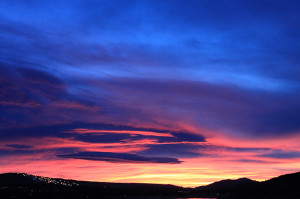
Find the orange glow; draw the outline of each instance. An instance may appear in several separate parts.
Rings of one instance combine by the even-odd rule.
[[[76,140],[72,138],[57,138],[53,137],[35,138],[29,138],[0,143],[0,149],[7,150],[12,150],[9,145],[26,143],[32,146],[35,151],[35,155],[16,155],[4,156],[0,161],[1,166],[0,173],[9,172],[25,172],[37,175],[52,177],[61,177],[71,179],[95,181],[118,182],[155,183],[172,184],[187,187],[194,187],[207,184],[224,179],[234,179],[244,177],[262,181],[283,174],[298,171],[300,164],[300,158],[286,159],[275,159],[271,157],[258,156],[263,152],[258,149],[257,151],[246,151],[232,150],[233,147],[247,148],[265,148],[280,149],[293,150],[300,149],[296,141],[297,136],[291,136],[284,139],[270,139],[267,143],[262,141],[256,140],[227,137],[221,136],[208,138],[206,142],[173,142],[159,143],[154,139],[146,139],[126,141],[115,143],[90,143]],[[139,164],[124,162],[114,163],[86,160],[57,158],[55,150],[67,148],[76,148],[81,151],[93,151],[123,153],[135,153],[146,150],[148,144],[152,145],[181,144],[190,144],[202,146],[205,148],[199,148],[199,152],[205,155],[193,158],[179,158],[183,162],[179,164],[163,164],[147,163]],[[76,133],[125,133],[156,136],[172,136],[171,134],[139,131],[113,131],[80,129],[76,129]]]
[[[143,164],[143,167],[139,164],[130,164],[128,163],[118,164],[103,162],[99,162],[84,160],[64,160],[50,159],[41,161],[42,155],[38,155],[33,158],[32,156],[24,157],[13,157],[1,159],[1,164],[0,173],[9,172],[24,172],[51,177],[61,177],[71,179],[95,181],[118,182],[156,183],[171,184],[188,187],[194,187],[207,184],[224,179],[234,179],[244,177],[249,177],[256,180],[264,180],[276,176],[287,173],[291,171],[295,171],[299,168],[300,163],[286,163],[274,164],[274,168],[270,169],[268,165],[259,165],[251,164],[251,165],[240,163],[236,166],[233,167],[231,162],[226,161],[216,161],[215,159],[205,158],[201,160],[193,159],[186,159],[184,163],[180,164],[158,164]],[[289,171],[279,169],[289,167]],[[15,164],[8,164],[12,162]]]

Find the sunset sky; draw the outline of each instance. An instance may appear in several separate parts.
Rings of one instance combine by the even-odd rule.
[[[113,0],[0,0],[0,173],[13,172],[22,172],[50,177],[60,177],[69,179],[114,182],[132,182],[165,183],[188,187],[195,187],[224,179],[246,177],[256,180],[263,180],[283,174],[300,171],[300,0],[125,0],[121,1]]]

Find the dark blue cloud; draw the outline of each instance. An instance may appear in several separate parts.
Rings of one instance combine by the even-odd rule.
[[[297,133],[300,129],[300,125],[297,119],[300,115],[300,87],[299,70],[300,32],[299,1],[257,1],[253,0],[237,1],[158,1],[62,1],[2,1],[0,7],[0,118],[1,132],[5,133],[0,138],[6,139],[15,136],[72,136],[76,139],[88,142],[119,142],[125,139],[133,140],[145,138],[145,136],[132,137],[128,134],[80,135],[61,133],[72,128],[60,124],[73,124],[77,121],[85,124],[96,123],[141,124],[164,126],[175,126],[178,132],[170,132],[175,138],[165,137],[157,138],[159,143],[170,142],[202,142],[206,140],[198,132],[188,133],[178,125],[179,121],[198,127],[255,137],[273,136]],[[22,126],[36,126],[27,129]],[[20,129],[11,127],[20,126]]]
[[[205,138],[201,135],[195,135],[191,133],[183,132],[176,132],[167,130],[163,130],[147,128],[141,128],[129,126],[100,123],[89,123],[75,122],[77,123],[68,124],[48,125],[19,128],[4,128],[0,129],[0,136],[2,140],[12,140],[16,138],[31,137],[35,138],[50,137],[72,138],[77,140],[94,143],[111,143],[120,142],[124,140],[131,141],[135,140],[148,139],[157,139],[159,143],[168,142],[180,142],[184,141],[195,142],[205,142]],[[87,129],[91,131],[95,130],[97,132],[98,129],[104,131],[100,133],[89,133],[81,134],[74,131],[76,129]],[[122,130],[133,131],[137,131],[137,133],[133,136],[129,133],[114,133],[113,130],[118,131]],[[138,133],[138,131],[152,132],[157,133],[157,136],[153,135],[143,135]],[[165,133],[168,133],[176,135],[175,137],[171,137],[165,136]],[[110,131],[105,133],[105,130]],[[195,138],[194,140],[191,138]]]
[[[101,113],[99,105],[96,104],[84,96],[77,96],[70,92],[64,82],[57,76],[46,70],[40,69],[19,67],[12,65],[1,63],[0,86],[0,106],[2,107],[0,111],[2,115],[6,115],[3,120],[0,120],[2,128],[13,126],[17,123],[20,126],[24,125],[27,126],[31,124],[51,124],[52,122],[57,123],[57,120],[68,122],[77,120],[84,117],[75,116],[81,113],[81,115],[85,114],[87,118],[94,117],[91,115]]]
[[[36,149],[34,146],[30,147],[32,146],[27,147],[27,145],[11,144],[13,145],[6,145],[6,147],[10,147],[10,149],[1,149],[0,152],[0,157],[19,156],[28,155],[32,155],[32,157],[31,158],[36,156],[40,159],[47,159],[52,158],[50,159],[56,158],[56,155],[59,154],[75,153],[78,151],[80,151],[80,149],[75,147],[68,147],[58,148],[60,147],[55,148],[41,149]]]
[[[126,139],[127,140],[129,140],[131,138],[130,134],[120,134],[108,133],[104,133],[100,135],[94,134],[82,134],[76,135],[78,134],[71,135],[69,135],[73,137],[77,140],[78,140],[91,143],[119,143]],[[134,138],[137,139],[138,141],[138,138]]]
[[[280,66],[285,63],[300,63],[295,55],[299,48],[299,39],[297,35],[299,18],[297,14],[299,2],[295,1],[284,2],[264,1],[235,1],[231,2],[221,1],[191,1],[187,3],[183,1],[137,1],[129,2],[77,1],[71,4],[67,1],[28,3],[19,2],[13,5],[8,0],[2,4],[3,14],[2,26],[5,37],[23,39],[14,41],[13,45],[7,43],[3,56],[8,59],[16,54],[23,59],[33,61],[37,54],[46,67],[52,68],[49,64],[51,60],[61,67],[61,63],[74,66],[84,66],[90,69],[117,75],[136,75],[137,68],[141,68],[141,75],[146,75],[153,70],[153,67],[161,72],[167,72],[171,78],[179,75],[168,69],[176,68],[185,79],[201,79],[210,80],[202,74],[211,74],[209,78],[216,82],[227,81],[239,85],[258,86],[262,88],[277,87],[277,78],[287,81],[286,75],[277,77],[282,72],[292,74],[300,72],[295,68],[292,73]],[[194,68],[196,73],[190,72],[184,73],[183,67]],[[245,79],[245,83],[238,82],[240,78]],[[98,66],[89,68],[91,64]],[[37,17],[31,13],[36,13]]]
[[[246,148],[248,147],[244,148],[239,147],[233,148],[229,147],[225,149],[230,150],[232,150],[238,152],[263,152],[270,151],[273,149],[269,148],[248,148],[250,147]]]
[[[119,163],[123,162],[142,163],[168,163],[177,164],[182,162],[177,159],[178,158],[158,157],[148,157],[134,154],[126,153],[122,153],[102,152],[79,152],[74,154],[58,155],[58,157],[63,158],[81,159],[97,161],[103,161]]]
[[[232,160],[235,162],[251,163],[268,164],[274,164],[279,162],[270,161],[268,161],[253,159],[239,159],[237,160]]]
[[[54,76],[49,74],[50,73],[45,72],[30,68],[17,68],[18,71],[23,77],[25,79],[28,81],[32,82],[32,83],[41,85],[42,84],[46,84],[50,86],[56,87],[60,87],[64,85],[63,81],[60,79]]]
[[[16,149],[29,149],[33,147],[29,145],[14,144],[9,144],[4,146],[10,147]]]
[[[103,132],[100,134],[95,133],[83,134],[70,134],[68,135],[72,135],[75,139],[87,142],[102,143],[111,143],[124,142],[128,142],[136,140],[149,139],[157,140],[159,143],[174,142],[204,142],[206,141],[204,136],[185,132],[177,132],[160,130],[154,129],[132,128],[130,129],[146,131],[150,130],[151,132],[160,133],[169,133],[175,137],[164,136],[166,135],[162,134],[160,135],[162,136],[156,135],[158,136],[152,135],[141,135],[137,133],[133,136],[132,134],[128,133]],[[125,126],[122,130],[130,128]],[[116,130],[118,129],[113,129]]]
[[[274,150],[274,151],[260,155],[260,157],[265,157],[277,159],[289,159],[300,158],[300,152],[298,151],[288,151],[278,150]]]
[[[174,132],[171,134],[177,138],[176,142],[177,141],[181,141],[196,142],[205,142],[205,137],[201,135],[197,134],[193,134],[184,132]]]
[[[132,102],[132,107],[143,107],[144,103],[161,110],[160,113],[165,113],[163,117],[167,117],[178,120],[184,120],[185,114],[199,122],[198,123],[199,127],[203,126],[214,129],[221,130],[225,129],[229,132],[233,132],[247,134],[250,136],[272,136],[276,135],[297,133],[300,128],[299,124],[296,119],[300,112],[300,99],[298,93],[298,89],[278,92],[268,91],[243,89],[232,85],[219,85],[196,81],[184,81],[174,80],[164,81],[144,79],[119,79],[108,80],[105,86],[115,92],[114,95]],[[147,120],[151,116],[148,116],[146,110],[141,113],[137,111],[140,118]],[[150,113],[152,109],[147,109]],[[161,117],[159,114],[154,116]]]
[[[205,142],[205,138],[201,135],[197,135],[185,132],[176,132],[172,131],[143,128],[136,128],[136,127],[107,124],[77,123],[72,124],[46,126],[39,126],[23,128],[14,128],[0,129],[0,136],[2,141],[19,141],[24,138],[62,138],[76,140],[88,143],[126,143],[130,144],[133,141],[145,140],[146,139],[157,140],[157,144],[150,145],[146,143],[144,145],[147,148],[136,155],[132,154],[102,153],[85,153],[81,152],[74,155],[62,155],[58,157],[64,157],[107,161],[116,162],[130,161],[133,162],[146,162],[169,163],[179,163],[178,158],[183,157],[187,158],[194,157],[199,157],[203,155],[198,150],[205,150],[209,147],[198,145],[198,142]],[[14,155],[40,153],[46,150],[38,150],[31,146],[16,144],[5,145],[13,149],[14,150],[9,150],[0,155]],[[81,149],[75,148],[68,148],[62,149],[58,148],[48,149],[55,154],[62,154],[78,152]],[[88,129],[91,133],[79,133],[74,130],[77,129]],[[150,132],[156,133],[156,135],[144,135],[139,133],[139,131]],[[173,137],[166,136],[166,134],[175,136]],[[125,131],[124,133],[120,133],[120,130]],[[132,132],[127,134],[126,130]],[[100,129],[102,133],[97,133]],[[119,132],[115,133],[114,134],[114,130]],[[191,144],[185,143],[181,142],[188,142]],[[141,141],[140,145],[144,144]],[[170,157],[169,159],[164,157]]]
[[[194,144],[190,144],[179,143],[175,144],[159,144],[147,145],[148,149],[147,149],[138,153],[142,155],[153,156],[161,156],[159,155],[170,157],[189,158],[201,157],[205,154],[200,150],[206,151],[205,150],[210,147]]]
[[[147,149],[144,150],[138,153],[138,154],[150,156],[157,156],[162,155],[170,157],[187,158],[195,158],[202,157],[215,156],[217,155],[219,151],[233,151],[242,153],[247,152],[252,152],[258,154],[263,154],[267,152],[271,152],[274,150],[270,148],[251,148],[247,147],[243,148],[235,148],[216,145],[215,145],[208,143],[201,144],[197,143],[175,143],[173,144],[159,144],[147,145]]]

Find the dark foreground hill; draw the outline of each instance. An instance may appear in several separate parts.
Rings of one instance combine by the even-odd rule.
[[[5,174],[0,174],[0,199],[12,198],[29,199],[34,199],[39,198],[48,199],[52,198],[59,199],[61,198],[66,199],[80,199],[87,198],[91,199],[108,198],[149,197],[155,197],[168,196],[166,197],[184,196],[185,192],[184,188],[172,185],[154,184],[132,183],[117,183],[95,182],[82,181],[68,180],[56,178],[51,178],[38,176],[22,173],[7,173]]]
[[[205,186],[193,188],[184,188],[172,185],[154,184],[132,183],[117,183],[95,182],[68,180],[56,178],[50,178],[20,173],[12,173],[0,174],[0,199],[10,198],[23,199],[48,199],[52,198],[59,199],[82,199],[86,198],[93,199],[108,198],[112,199],[121,198],[155,198],[159,199],[163,198],[206,197],[225,199],[281,199],[300,199],[300,172],[281,176],[262,182],[254,181],[246,178],[242,178],[235,180],[224,180]]]
[[[229,180],[231,179],[226,180],[222,180],[205,186],[198,187],[193,190],[193,192],[200,195],[207,196],[207,195],[216,197],[219,196],[224,196],[222,197],[229,195],[229,196],[236,195],[240,195],[238,196],[245,195],[242,193],[246,193],[247,196],[249,192],[250,193],[251,193],[253,189],[257,188],[260,183],[247,178],[239,178],[241,179],[233,180]]]
[[[284,175],[261,182],[251,180],[246,178],[242,178],[235,180],[224,180],[210,184],[210,185],[198,187],[193,189],[192,193],[196,195],[208,195],[219,198],[224,198],[233,199],[237,198],[241,199],[245,198],[246,199],[250,198],[261,199],[300,199],[300,172],[296,173]]]

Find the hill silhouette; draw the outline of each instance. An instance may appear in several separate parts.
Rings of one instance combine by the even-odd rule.
[[[255,185],[259,182],[246,178],[239,178],[241,179],[233,180],[229,179],[227,180],[223,180],[204,186],[197,187],[196,189],[201,190],[205,190],[209,191],[216,190],[223,191],[221,190],[241,189],[244,187],[253,186],[251,185]]]
[[[277,177],[261,182],[256,181],[246,178],[242,178],[234,180],[223,180],[204,186],[193,188],[185,188],[173,185],[137,183],[118,183],[96,182],[69,180],[58,178],[51,178],[21,173],[10,173],[0,174],[0,198],[38,199],[40,198],[47,199],[53,198],[58,199],[62,198],[67,199],[71,198],[75,199],[92,198],[109,198],[113,199],[118,198],[162,198],[193,197],[209,197],[221,199],[248,199],[252,198],[261,199],[266,199],[270,198],[274,199],[296,199],[300,198],[300,172]]]
[[[6,173],[4,174],[0,174],[0,198],[17,198],[28,199],[43,198],[47,199],[54,198],[74,199],[89,198],[119,198],[128,197],[167,196],[184,196],[184,188],[172,185],[160,184],[132,183],[120,183],[98,182],[82,181],[68,180],[57,178],[52,178],[44,177],[22,173]]]
[[[205,186],[197,187],[192,191],[193,194],[198,195],[207,196],[207,195],[219,198],[228,198],[232,199],[239,198],[247,198],[266,199],[270,198],[275,199],[296,199],[300,198],[300,172],[294,173],[280,176],[262,182],[254,181],[250,179],[246,178],[242,178],[235,180],[222,180]]]

